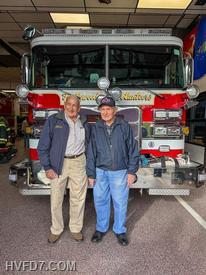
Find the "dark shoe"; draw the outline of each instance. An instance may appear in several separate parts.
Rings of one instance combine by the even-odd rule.
[[[97,243],[101,242],[103,237],[105,233],[101,232],[96,230],[91,239],[92,242]]]
[[[126,233],[121,233],[123,234],[116,234],[116,236],[118,240],[119,244],[124,245],[122,246],[127,246],[129,243],[127,238]]]
[[[52,233],[50,233],[48,237],[48,242],[50,243],[54,243],[60,238],[61,234],[57,235],[56,235]]]
[[[71,237],[75,240],[79,242],[83,241],[84,237],[83,239],[83,236],[81,232],[75,233],[76,232],[71,232]]]

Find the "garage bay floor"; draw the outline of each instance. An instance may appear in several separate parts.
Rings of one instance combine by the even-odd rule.
[[[130,190],[127,222],[129,246],[123,247],[119,245],[111,229],[105,236],[101,244],[93,244],[90,240],[95,228],[95,212],[92,197],[92,190],[88,190],[85,211],[84,233],[85,240],[81,243],[76,242],[71,239],[68,229],[68,193],[65,197],[63,209],[64,210],[65,230],[59,241],[51,245],[47,241],[50,225],[50,205],[49,196],[24,196],[20,194],[17,187],[11,185],[8,180],[9,164],[0,164],[0,171],[0,257],[1,261],[0,274],[29,274],[29,271],[6,270],[6,263],[13,261],[19,262],[24,261],[42,261],[46,263],[64,261],[76,261],[76,272],[71,273],[86,274],[163,274],[194,275],[206,273],[206,186],[195,189],[189,197],[182,197],[186,204],[186,208],[174,197],[149,196],[146,192],[142,195],[136,190]],[[14,163],[25,158],[22,140],[18,145],[18,155],[9,163]],[[37,271],[30,272],[38,274],[67,274],[71,272],[57,271]],[[194,209],[196,214],[191,215]]]

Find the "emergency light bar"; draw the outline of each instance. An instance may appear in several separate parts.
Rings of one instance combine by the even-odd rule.
[[[92,29],[43,29],[42,32],[44,36],[61,35],[74,35],[78,36],[87,35],[94,35],[100,36],[107,35],[116,36],[114,35],[139,36],[171,36],[172,34],[172,30],[171,28],[149,29],[96,29],[90,28]]]

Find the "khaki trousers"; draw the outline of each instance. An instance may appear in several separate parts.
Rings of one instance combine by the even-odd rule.
[[[86,166],[86,161],[85,154],[73,159],[69,159],[65,158],[63,164],[62,175],[55,179],[51,181],[51,198],[50,196],[51,204],[51,214],[52,220],[51,233],[58,235],[62,233],[64,229],[64,224],[63,220],[62,207],[64,196],[65,189],[68,183],[70,190],[70,213],[69,228],[71,232],[77,233],[81,231],[83,226],[84,211],[85,205],[85,201],[87,189],[87,185]]]

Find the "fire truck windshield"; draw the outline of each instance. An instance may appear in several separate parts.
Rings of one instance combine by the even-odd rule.
[[[108,55],[104,45],[99,45],[93,46],[89,45],[77,46],[37,46],[33,48],[31,88],[69,88],[73,89],[78,88],[97,88],[97,81],[100,77],[105,76],[107,71],[111,83],[111,87],[122,86],[130,88],[138,86],[142,86],[148,88],[184,88],[183,66],[181,49],[177,46],[135,45],[109,45]]]

